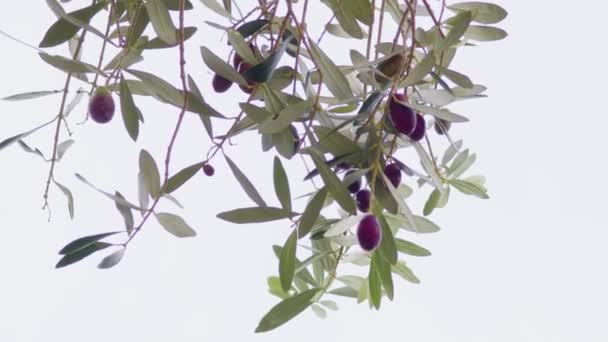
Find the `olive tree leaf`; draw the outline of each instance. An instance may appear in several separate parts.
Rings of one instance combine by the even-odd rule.
[[[74,201],[72,193],[68,188],[54,180],[53,179],[54,184],[64,193],[67,198],[68,202],[68,209],[70,217],[72,220],[74,217]]]
[[[430,256],[432,252],[412,242],[397,238],[395,240],[397,250],[402,253],[413,256],[417,256],[421,257],[426,256]]]
[[[429,51],[427,55],[415,65],[415,66],[400,85],[400,87],[405,87],[410,86],[416,84],[425,78],[432,70],[435,66],[435,51]]]
[[[77,34],[76,33],[82,28],[80,26],[76,25],[65,19],[67,15],[82,22],[88,24],[93,17],[108,4],[104,2],[99,2],[94,4],[64,15],[63,17],[59,19],[48,29],[38,47],[44,48],[56,46],[68,41]]]
[[[316,44],[312,39],[309,39],[310,53],[312,57],[316,60],[321,73],[323,74],[323,82],[331,93],[339,100],[347,100],[352,98],[352,91],[346,78],[342,72],[334,63]]]
[[[467,30],[472,19],[472,13],[469,11],[462,11],[452,18],[450,20],[451,27],[449,31],[445,37],[439,45],[437,50],[440,52],[445,50],[450,47],[458,43],[460,39],[464,34]]]
[[[141,210],[141,208],[135,205],[130,202],[116,196],[112,194],[102,190],[98,188],[81,175],[79,174],[75,174],[76,178],[107,197],[110,199],[127,207],[138,210]]]
[[[142,173],[138,171],[138,199],[140,207],[139,209],[141,213],[142,217],[144,215],[148,207],[149,203],[149,194],[146,189],[144,178]]]
[[[179,41],[174,44],[169,44],[167,43],[159,37],[157,37],[147,42],[143,47],[145,49],[161,49],[174,47],[179,45]],[[197,27],[184,27],[184,41],[185,41],[192,37],[197,31]],[[176,35],[180,31],[176,28]]]
[[[174,214],[166,213],[154,213],[158,221],[165,230],[177,237],[183,238],[188,237],[192,237],[196,236],[196,232],[187,224],[183,218]]]
[[[218,214],[217,217],[226,221],[239,224],[256,223],[268,222],[293,217],[294,213],[285,210],[281,208],[267,207],[251,207],[247,208],[242,208],[229,211]]]
[[[282,289],[286,292],[290,290],[293,280],[295,273],[296,256],[297,242],[297,231],[294,230],[290,235],[283,247],[280,255],[279,262],[279,273]]]
[[[227,33],[230,44],[232,45],[234,49],[236,54],[241,57],[244,61],[252,65],[258,64],[255,55],[241,34],[237,31],[233,29],[229,29]]]
[[[199,172],[204,163],[200,162],[195,164],[194,164],[183,169],[168,179],[167,183],[163,186],[162,192],[166,194],[170,193],[178,189],[188,181]]]
[[[375,253],[372,257],[372,263],[376,263],[376,270],[382,284],[382,286],[385,290],[387,297],[392,301],[394,297],[394,286],[391,271],[391,265],[382,255],[382,253]]]
[[[79,261],[89,256],[94,253],[109,247],[113,245],[108,243],[102,242],[94,242],[72,253],[64,255],[56,265],[55,268],[61,268],[69,265]]]
[[[62,248],[59,252],[60,255],[64,255],[71,254],[78,251],[107,237],[120,233],[121,232],[107,232],[109,233],[104,233],[87,236],[77,239],[71,242]]]
[[[370,305],[375,308],[379,310],[381,303],[382,289],[382,285],[378,268],[378,264],[376,260],[380,258],[379,253],[373,253],[372,258],[369,269],[368,278],[368,286]]]
[[[484,2],[470,1],[472,2],[465,2],[457,3],[447,6],[447,8],[453,11],[471,11],[473,15],[473,21],[478,22],[484,24],[494,24],[499,22],[503,20],[508,15],[507,11],[503,8],[495,4]]]
[[[224,8],[215,0],[201,0],[202,3],[208,8],[218,14],[224,17],[229,19],[232,18],[231,14]]]
[[[160,189],[161,183],[160,174],[156,163],[150,153],[143,149],[141,149],[139,157],[139,169],[143,177],[145,186],[148,193],[154,198],[158,197],[160,193]]]
[[[310,155],[328,190],[333,196],[341,207],[350,214],[356,214],[356,206],[354,201],[346,186],[342,182],[328,166],[325,162],[314,150]]]
[[[441,193],[438,189],[434,189],[426,202],[423,211],[423,215],[426,216],[430,215],[432,212],[437,206],[441,197]]]
[[[60,161],[67,151],[75,142],[73,139],[69,139],[67,140],[62,142],[58,144],[57,149],[57,161]]]
[[[128,207],[118,202],[114,202],[117,209],[123,218],[128,235],[131,235],[134,225],[134,220],[131,208]],[[123,200],[127,200],[123,196],[119,191],[115,192],[115,196]]]
[[[322,2],[327,5],[331,9],[340,25],[352,38],[362,39],[364,36],[363,32],[356,20],[355,14],[353,12],[354,9],[352,5],[352,0],[348,5],[344,4],[339,0],[323,0]]]
[[[404,279],[410,282],[415,284],[419,284],[421,282],[420,281],[413,272],[404,262],[400,261],[396,264],[391,266],[391,271],[396,274],[400,276]]]
[[[315,193],[307,205],[300,219],[298,227],[298,236],[301,238],[305,237],[310,231],[314,225],[319,216],[324,203],[327,196],[327,188],[324,187]]]
[[[243,189],[246,193],[258,206],[263,207],[267,206],[265,202],[257,190],[251,182],[246,176],[230,158],[226,155],[226,160],[232,172],[237,180],[240,184]]]
[[[135,104],[130,90],[126,81],[121,74],[120,89],[120,99],[121,111],[124,124],[127,131],[129,135],[133,141],[137,141],[139,133],[139,122],[142,115],[139,109]]]
[[[98,265],[99,270],[100,269],[108,269],[113,267],[117,265],[122,259],[126,250],[125,248],[122,248],[105,257],[102,260]]]
[[[178,42],[178,37],[176,33],[176,29],[171,19],[168,8],[162,0],[148,0],[145,5],[150,21],[155,31],[161,40],[170,45],[176,45]]]
[[[447,182],[453,186],[463,194],[472,195],[478,197],[482,199],[489,199],[487,192],[484,188],[476,184],[467,181],[455,179],[451,179]]]
[[[274,329],[286,323],[302,312],[312,304],[312,300],[321,289],[319,288],[315,288],[286,299],[274,306],[262,319],[259,323],[255,331],[257,333],[266,332]]]
[[[496,27],[488,26],[471,25],[467,30],[464,35],[467,39],[484,42],[487,41],[494,41],[503,39],[508,36],[507,32],[502,29]]]
[[[413,214],[411,210],[399,192],[395,189],[393,185],[386,175],[383,172],[381,175],[385,185],[391,195],[395,200],[398,204],[399,212],[403,213],[410,223],[411,227],[416,231],[416,222]]]
[[[36,91],[17,94],[9,96],[2,98],[2,100],[7,101],[17,101],[28,100],[46,96],[56,94],[62,92],[62,90],[52,90],[50,91]]]
[[[380,254],[385,260],[391,264],[395,264],[398,260],[398,256],[396,244],[395,239],[389,225],[383,215],[379,215],[378,218],[381,227],[382,233],[382,238],[378,250]]]
[[[68,73],[96,73],[103,76],[105,75],[101,70],[94,66],[90,64],[66,58],[62,56],[46,54],[47,53],[39,53],[40,58],[47,63],[52,66],[58,69]]]
[[[202,57],[204,62],[212,71],[228,80],[236,83],[240,85],[246,85],[247,83],[244,77],[236,70],[229,64],[224,61],[210,50],[206,47],[202,46],[200,49]]]
[[[288,178],[284,168],[279,158],[275,156],[274,163],[274,184],[275,192],[283,208],[287,211],[291,212],[292,209],[291,196]]]

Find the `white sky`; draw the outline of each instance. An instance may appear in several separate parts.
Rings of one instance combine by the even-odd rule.
[[[160,209],[180,213],[200,233],[196,239],[180,240],[169,235],[152,221],[134,242],[120,265],[108,272],[95,269],[101,254],[62,270],[54,270],[59,248],[77,237],[119,228],[122,222],[112,203],[72,177],[77,171],[105,190],[119,189],[131,199],[136,195],[135,174],[138,150],[145,146],[161,161],[178,111],[143,98],[136,99],[147,120],[137,146],[130,143],[119,116],[109,126],[75,126],[77,143],[58,166],[57,179],[72,189],[76,198],[76,219],[70,223],[62,193],[52,192],[53,220],[49,225],[46,212],[40,210],[47,165],[15,146],[1,151],[0,187],[4,195],[0,202],[3,246],[0,250],[0,341],[205,341],[303,341],[312,339],[361,341],[380,338],[420,341],[518,342],[607,341],[608,288],[605,207],[607,164],[603,137],[608,121],[603,105],[607,73],[602,63],[608,58],[603,2],[584,0],[569,6],[550,1],[497,1],[511,13],[502,26],[510,33],[509,39],[461,52],[455,62],[459,70],[489,87],[487,99],[459,103],[452,108],[472,118],[471,124],[455,126],[454,135],[465,137],[467,146],[479,154],[474,171],[487,175],[491,198],[488,202],[456,194],[447,208],[435,212],[431,218],[444,228],[439,234],[407,237],[433,251],[432,258],[406,260],[423,282],[419,286],[398,281],[395,303],[384,301],[380,313],[337,297],[340,310],[322,321],[308,311],[282,328],[265,335],[252,334],[257,322],[277,300],[266,292],[266,277],[278,271],[270,245],[284,242],[289,230],[281,223],[237,226],[214,218],[217,212],[251,205],[222,160],[215,161],[216,178],[198,177],[177,195],[187,210],[167,204]],[[2,51],[0,97],[31,90],[60,89],[65,76],[44,64],[32,50],[0,37]],[[30,42],[37,43],[54,19],[42,1],[17,1],[0,14],[0,27]],[[0,103],[0,139],[19,133],[54,116],[60,97],[51,97],[24,103]],[[260,153],[257,137],[245,136],[229,152],[268,199],[274,200],[271,174],[273,153]],[[237,102],[246,98],[239,93],[217,96],[209,92],[210,76],[199,55],[198,47],[216,39],[210,28],[189,42],[189,70],[205,90],[207,101],[225,111],[236,110]],[[209,146],[199,119],[190,114],[178,142],[173,171],[200,159]],[[177,82],[176,56],[159,53],[148,55],[144,66],[157,68],[166,79]],[[307,187],[296,182],[305,172],[298,158],[287,164],[295,194],[303,194]],[[48,152],[52,131],[39,132],[27,142]],[[420,213],[426,189],[412,205]],[[346,56],[339,44],[323,47]],[[188,15],[201,23],[201,10]],[[83,116],[84,102],[73,115]],[[323,19],[310,15],[311,26]]]

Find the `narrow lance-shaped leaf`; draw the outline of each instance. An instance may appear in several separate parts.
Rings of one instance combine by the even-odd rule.
[[[257,204],[261,207],[267,206],[265,202],[257,190],[251,182],[246,176],[230,158],[226,156],[226,160],[231,170],[235,177],[242,187],[248,196]]]
[[[443,51],[448,48],[456,44],[459,40],[464,34],[467,30],[472,19],[472,13],[469,11],[464,11],[451,18],[450,21],[451,27],[444,39],[440,44],[438,50]]]
[[[226,221],[239,224],[268,222],[292,217],[295,214],[281,208],[265,207],[252,207],[248,208],[242,208],[229,211],[218,214],[217,217]]]
[[[158,221],[161,225],[166,230],[173,235],[181,238],[188,237],[192,237],[196,236],[196,232],[186,223],[184,219],[176,215],[168,213],[156,213],[155,215]]]
[[[89,256],[94,253],[109,247],[113,245],[108,243],[102,242],[95,242],[79,250],[69,254],[63,256],[60,260],[56,265],[56,268],[61,268],[69,265],[79,261]]]
[[[125,223],[125,230],[126,228],[128,235],[129,233],[130,236],[134,226],[134,220],[131,208],[125,206],[118,202],[114,202],[117,209],[123,218],[123,219]],[[118,191],[114,193],[116,197],[125,200],[124,196],[119,192]]]
[[[257,333],[270,331],[286,323],[302,312],[311,305],[313,299],[321,289],[317,288],[314,288],[284,300],[276,305],[263,317],[255,331]]]
[[[38,47],[44,48],[56,46],[68,41],[82,28],[70,22],[64,18],[59,18],[47,31],[44,37]],[[68,15],[76,19],[88,24],[93,17],[108,4],[104,2],[100,2],[69,13]]]
[[[163,187],[162,192],[167,194],[172,192],[178,189],[188,181],[199,172],[203,165],[203,163],[197,163],[183,169],[176,174],[169,178],[167,182]]]
[[[328,190],[334,197],[340,206],[349,213],[356,214],[356,207],[352,197],[342,182],[332,171],[326,164],[319,155],[314,152],[310,154]]]
[[[286,292],[290,290],[293,280],[295,272],[296,257],[297,241],[297,232],[295,229],[290,235],[281,251],[279,262],[279,272],[282,289]]]
[[[316,60],[321,73],[323,74],[323,82],[331,93],[337,98],[341,100],[346,100],[352,98],[352,93],[348,81],[344,75],[328,56],[320,49],[312,39],[309,39],[310,53],[312,57]]]
[[[110,199],[125,206],[132,208],[132,209],[141,210],[141,208],[135,205],[130,202],[120,198],[112,194],[102,190],[98,188],[87,180],[83,176],[79,174],[75,174],[76,178],[104,195]]]
[[[107,232],[109,233],[104,233],[83,237],[75,240],[71,242],[62,248],[59,252],[59,254],[64,255],[70,254],[75,252],[88,246],[105,238],[120,233],[118,232]]]
[[[125,248],[122,248],[105,257],[101,261],[98,266],[99,269],[107,269],[111,268],[115,266],[121,261],[123,257],[125,252]]]
[[[165,4],[162,0],[148,0],[145,4],[147,12],[153,27],[158,36],[166,43],[172,45],[177,44],[178,40],[176,29],[172,21],[168,10]]]
[[[74,201],[72,192],[66,187],[63,185],[53,180],[55,185],[64,193],[67,198],[68,204],[68,209],[70,217],[72,220],[74,217]]]
[[[372,263],[375,263],[376,267],[376,270],[382,284],[382,286],[385,290],[387,296],[391,301],[394,296],[394,286],[391,271],[391,266],[383,256],[377,254],[379,253],[374,253],[374,256],[372,258]]]
[[[298,230],[298,236],[301,238],[305,237],[310,231],[315,223],[319,216],[327,195],[327,188],[324,187],[315,193],[305,209],[305,210],[300,219]]]
[[[139,109],[135,104],[130,90],[126,81],[121,74],[120,89],[120,97],[121,111],[125,127],[129,135],[133,141],[137,141],[138,136],[139,132],[139,121],[142,115]]]
[[[381,303],[382,289],[382,285],[381,281],[377,267],[377,263],[374,259],[381,257],[375,252],[372,256],[372,260],[370,264],[368,276],[368,285],[370,305],[375,308],[379,310]]]
[[[36,91],[17,94],[2,98],[2,100],[9,101],[19,101],[33,99],[41,97],[59,93],[62,91],[60,90],[53,90],[49,91]]]
[[[139,156],[139,168],[142,175],[143,175],[144,183],[149,194],[154,198],[158,197],[160,193],[160,176],[158,168],[152,156],[146,150],[142,149]]]
[[[246,85],[246,81],[242,75],[230,65],[224,61],[210,50],[206,47],[202,46],[201,49],[201,53],[203,60],[208,67],[217,74],[227,79],[240,85]]]
[[[292,209],[291,196],[288,178],[284,168],[279,158],[275,156],[274,163],[274,186],[276,194],[283,208],[287,211],[291,212]]]
[[[398,255],[394,237],[390,228],[383,215],[379,215],[378,219],[381,227],[382,233],[382,239],[378,250],[380,254],[388,263],[392,264],[396,264],[398,260]]]

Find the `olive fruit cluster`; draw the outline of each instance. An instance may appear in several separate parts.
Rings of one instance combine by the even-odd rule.
[[[357,230],[357,236],[358,242],[361,248],[367,251],[372,251],[380,244],[382,237],[381,228],[376,217],[372,214],[364,217],[359,223]],[[355,195],[357,207],[362,213],[369,213],[372,199],[372,192],[368,189],[362,189],[362,179],[356,179],[347,186],[350,193]],[[396,189],[401,183],[402,178],[401,171],[401,167],[396,163],[386,164],[384,170],[384,174]],[[348,165],[340,164],[335,168],[338,170],[348,169]],[[357,171],[349,170],[345,174],[345,178]]]
[[[401,134],[408,136],[411,140],[416,142],[424,138],[426,129],[426,122],[424,118],[421,114],[417,113],[409,107],[402,103],[407,102],[406,95],[394,93],[389,102],[389,109],[390,117],[396,130]]]
[[[233,82],[225,78],[216,73],[212,81],[212,85],[215,92],[220,93],[225,92],[231,88]],[[236,70],[241,74],[243,74],[253,66],[249,63],[245,62],[242,57],[235,52],[233,59],[233,65]],[[255,86],[255,83],[248,81],[247,85],[239,85],[240,89],[244,92],[248,94],[252,93]],[[254,54],[256,53],[255,45],[249,43],[249,47]]]

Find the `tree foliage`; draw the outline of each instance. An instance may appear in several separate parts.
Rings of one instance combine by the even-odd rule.
[[[139,198],[133,199],[98,188],[78,173],[75,177],[115,203],[118,213],[124,220],[124,230],[80,237],[62,248],[57,268],[67,266],[94,254],[108,253],[99,264],[100,269],[114,268],[128,251],[129,244],[154,217],[159,225],[177,238],[196,237],[196,232],[180,215],[156,211],[160,201],[178,201],[172,194],[200,173],[213,176],[213,164],[222,154],[236,180],[255,205],[247,208],[228,208],[216,217],[239,225],[281,220],[289,227],[284,246],[273,246],[278,262],[277,275],[268,278],[269,292],[282,300],[261,319],[256,332],[272,331],[308,308],[322,318],[338,306],[329,296],[349,297],[379,310],[383,299],[394,299],[394,274],[414,284],[420,281],[403,260],[432,254],[427,249],[407,240],[407,235],[438,232],[440,228],[426,217],[436,210],[445,207],[454,192],[489,199],[483,175],[467,175],[477,157],[451,132],[469,119],[447,108],[453,102],[484,97],[485,88],[451,65],[458,51],[506,37],[506,32],[495,25],[508,15],[504,9],[491,3],[400,0],[322,0],[320,4],[306,0],[199,0],[95,0],[85,7],[78,1],[45,1],[56,19],[39,42],[39,56],[44,63],[65,73],[65,86],[58,90],[40,90],[4,97],[5,101],[21,101],[61,93],[58,114],[49,121],[0,141],[0,150],[18,144],[25,152],[37,155],[50,167],[43,195],[46,206],[52,189],[66,194],[69,216],[74,217],[73,193],[53,176],[62,157],[76,141],[64,138],[69,115],[81,98],[89,96],[90,124],[102,124],[114,118],[114,97],[127,135],[135,142],[144,128],[146,109],[137,102],[142,97],[152,97],[177,112],[177,122],[164,156],[154,156],[142,148],[138,158]],[[243,134],[258,134],[263,152],[276,154],[272,166],[276,201],[263,198],[245,172],[238,165],[238,151],[226,150],[226,142]],[[212,145],[205,157],[170,173],[173,146],[187,112],[198,115]],[[244,92],[247,96],[235,118],[216,110],[215,98],[204,99],[194,78],[186,72],[186,59],[190,65],[203,64],[214,74],[212,85],[216,92]],[[148,49],[174,49],[180,55],[180,84],[176,85],[139,66]],[[295,206],[284,164],[294,162],[297,154],[313,168],[303,182],[313,181],[304,208]],[[198,56],[184,53],[190,38],[205,30],[205,38],[218,40],[225,35],[232,52],[222,57],[204,45]],[[431,189],[421,216],[408,207],[408,198],[421,189]],[[98,60],[81,60],[85,40],[102,40]],[[186,23],[185,12],[199,6],[223,19],[217,23],[201,17]],[[49,134],[52,147],[47,153],[26,143],[31,134]],[[318,33],[307,26],[313,6],[330,18]],[[349,63],[340,62],[324,45],[330,35],[350,57]],[[339,267],[347,262],[365,268],[359,275],[342,275]],[[69,56],[48,54],[45,48],[69,45]],[[231,123],[229,129],[219,133],[214,126],[219,120]],[[436,142],[445,141],[448,147],[440,154]],[[402,173],[417,186],[409,187],[402,180]],[[409,148],[417,158],[402,157]],[[340,216],[331,215],[329,208],[339,208]],[[92,25],[102,16],[106,25]],[[69,98],[75,87],[80,87],[74,98]]]

